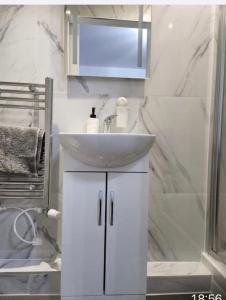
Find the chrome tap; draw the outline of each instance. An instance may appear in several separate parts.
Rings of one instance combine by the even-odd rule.
[[[111,131],[111,127],[113,119],[117,117],[117,115],[115,114],[113,114],[109,116],[104,119],[104,133],[110,133]]]

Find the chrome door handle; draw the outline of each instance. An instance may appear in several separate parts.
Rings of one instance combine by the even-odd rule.
[[[101,226],[102,224],[102,205],[103,195],[103,191],[99,191],[98,198],[98,226]]]
[[[110,193],[110,226],[113,226],[114,224],[114,205],[115,193],[116,192],[112,191]]]

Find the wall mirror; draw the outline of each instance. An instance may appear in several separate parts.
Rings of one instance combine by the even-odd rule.
[[[66,50],[67,48],[66,63],[67,76],[85,76],[108,77],[131,78],[145,79],[149,77],[150,55],[151,31],[151,5],[124,5],[114,6],[110,5],[104,6],[100,5],[86,6],[73,5],[71,6],[65,6]]]

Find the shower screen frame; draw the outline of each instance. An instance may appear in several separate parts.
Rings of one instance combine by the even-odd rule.
[[[222,142],[222,135],[223,113],[224,105],[226,105],[226,6],[221,6],[219,10],[218,38],[217,58],[216,73],[215,91],[214,112],[214,117],[212,137],[212,147],[210,173],[209,197],[208,212],[209,212],[207,220],[207,243],[206,248],[207,252],[216,258],[222,260],[219,254],[219,235],[220,225],[219,215],[220,175],[220,170],[222,154],[221,144]]]

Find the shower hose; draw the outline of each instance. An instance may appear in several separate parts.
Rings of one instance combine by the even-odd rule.
[[[18,239],[26,244],[33,245],[39,245],[41,244],[41,240],[37,237],[37,231],[33,220],[29,212],[33,211],[38,213],[42,213],[42,209],[40,208],[32,208],[24,209],[17,207],[2,207],[1,209],[0,207],[0,211],[4,211],[9,209],[13,209],[21,211],[20,212],[16,217],[13,224],[13,230]],[[24,238],[18,233],[17,226],[18,221],[24,214],[27,218],[31,226],[33,235],[33,239],[31,240],[27,240]]]

